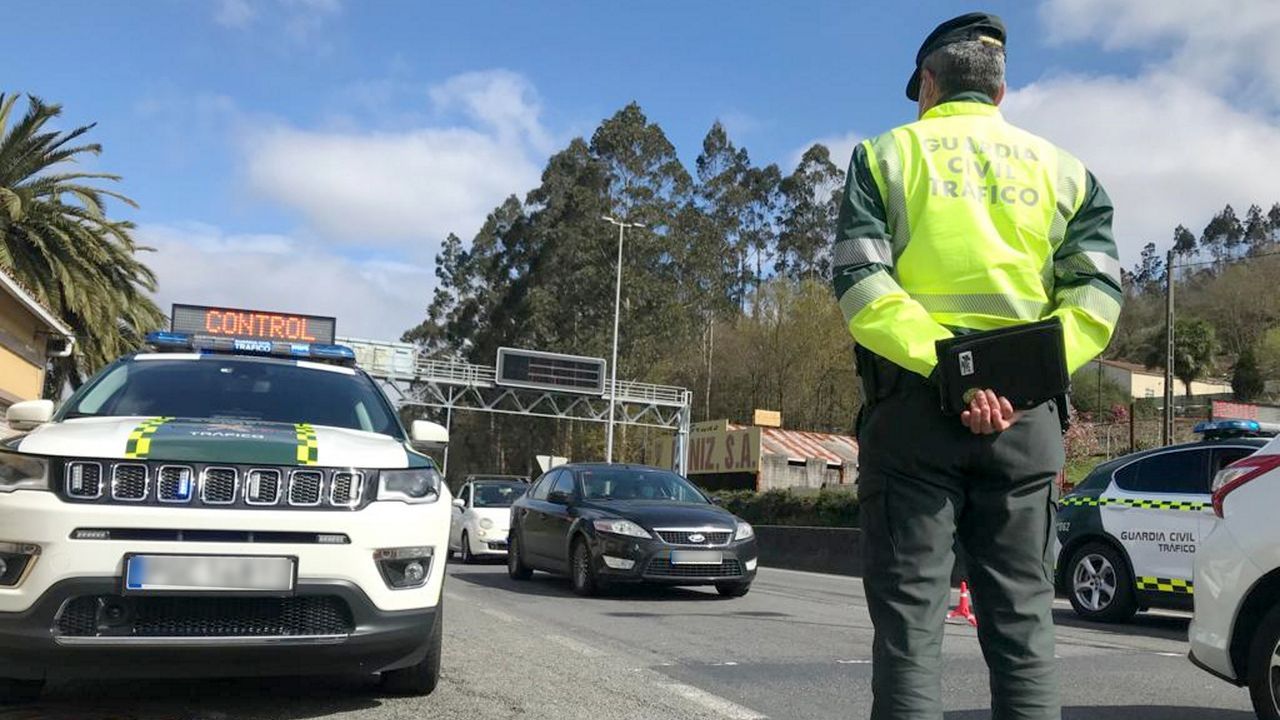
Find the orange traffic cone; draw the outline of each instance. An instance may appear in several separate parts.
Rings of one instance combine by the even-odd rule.
[[[977,619],[972,607],[969,590],[966,582],[962,581],[960,587],[960,598],[959,605],[948,614],[947,620],[966,620],[972,627],[977,627]]]

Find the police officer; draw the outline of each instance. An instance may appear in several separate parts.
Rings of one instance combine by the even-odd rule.
[[[1122,294],[1118,259],[1111,229],[1113,206],[1101,186],[1075,157],[1002,119],[998,106],[1005,95],[1005,27],[997,16],[975,12],[944,22],[925,38],[906,95],[919,103],[919,120],[857,145],[848,172],[834,247],[834,285],[847,326],[856,341],[866,400],[859,423],[866,596],[874,626],[872,720],[938,720],[942,718],[940,654],[956,540],[965,550],[983,654],[990,668],[993,720],[1058,720],[1060,711],[1054,654],[1052,554],[1055,478],[1065,462],[1058,409],[1052,402],[1019,414],[992,390],[979,391],[961,416],[944,414],[935,383],[935,341],[965,332],[988,330],[1056,317],[1064,327],[1067,368],[1073,373],[1106,348],[1120,312]]]

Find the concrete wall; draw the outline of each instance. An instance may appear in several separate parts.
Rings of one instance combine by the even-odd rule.
[[[863,573],[861,530],[856,528],[835,528],[768,526],[755,526],[760,564],[769,567],[861,577]],[[963,558],[958,558],[952,576],[952,584],[957,585],[964,575]]]

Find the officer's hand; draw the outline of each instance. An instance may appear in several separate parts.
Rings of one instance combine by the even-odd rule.
[[[1010,402],[1005,398],[998,396],[990,389],[975,394],[968,409],[961,414],[961,422],[975,434],[986,435],[1002,432],[1008,429],[1021,417],[1021,413],[1015,412]]]

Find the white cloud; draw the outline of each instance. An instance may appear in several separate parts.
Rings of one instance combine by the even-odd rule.
[[[1155,0],[1048,0],[1042,7],[1042,16],[1053,38],[1059,42],[1098,41],[1108,50],[1134,49],[1152,52],[1158,68],[1195,81],[1213,91],[1244,99],[1261,100],[1273,106],[1280,106],[1280,44],[1274,41],[1280,34],[1280,4],[1272,0],[1215,0],[1211,2]]]
[[[227,234],[215,226],[199,223],[143,225],[135,232],[140,243],[158,250],[142,257],[160,278],[156,299],[165,310],[174,302],[262,308],[336,316],[340,335],[390,340],[398,339],[401,333],[420,322],[435,281],[429,269],[395,261],[356,260],[295,237],[275,234]]]
[[[815,144],[824,144],[830,152],[830,160],[843,171],[847,169],[855,146],[867,137],[855,131],[851,131],[847,133],[832,135],[816,138],[793,150],[788,159],[786,167],[782,168],[784,173],[788,173],[794,170],[799,164],[805,152]]]
[[[214,18],[219,25],[232,28],[244,28],[252,21],[256,14],[252,5],[246,0],[219,0]]]
[[[1167,247],[1176,224],[1184,223],[1198,233],[1213,212],[1230,202],[1241,212],[1251,203],[1268,204],[1280,200],[1280,173],[1274,172],[1274,158],[1280,156],[1280,128],[1272,118],[1244,111],[1182,77],[1162,71],[1135,78],[1099,77],[1059,77],[1040,81],[1010,93],[1004,104],[1005,115],[1014,123],[1040,134],[1077,155],[1097,176],[1116,204],[1116,235],[1126,263],[1136,261],[1138,252],[1147,241]]]

